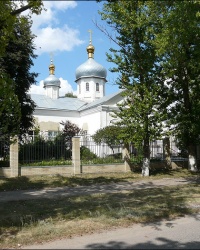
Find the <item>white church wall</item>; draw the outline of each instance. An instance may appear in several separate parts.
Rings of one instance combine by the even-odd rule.
[[[61,131],[63,127],[64,126],[60,124],[60,122],[64,122],[68,120],[73,123],[75,123],[78,127],[79,125],[79,119],[76,117],[67,117],[49,116],[35,116],[37,125],[39,125],[40,131]]]
[[[101,126],[101,121],[100,112],[96,112],[96,113],[89,114],[81,117],[80,121],[79,125],[80,123],[80,128],[84,130],[86,130],[87,127],[87,134],[89,135],[93,135]]]

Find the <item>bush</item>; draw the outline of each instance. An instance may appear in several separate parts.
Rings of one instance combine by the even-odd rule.
[[[81,160],[91,160],[99,158],[97,156],[97,155],[90,151],[90,149],[86,148],[88,147],[82,146],[80,148],[80,154]]]

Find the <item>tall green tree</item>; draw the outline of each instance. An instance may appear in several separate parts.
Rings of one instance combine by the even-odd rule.
[[[13,31],[14,37],[10,39],[9,43],[6,47],[6,56],[1,58],[1,67],[9,76],[12,80],[14,85],[14,92],[17,97],[20,104],[20,110],[21,118],[19,124],[19,129],[20,127],[19,134],[21,135],[25,133],[33,126],[34,120],[33,113],[35,106],[34,102],[31,99],[29,94],[28,96],[28,91],[31,85],[36,83],[37,74],[30,72],[30,69],[33,64],[32,58],[36,58],[34,51],[33,41],[34,37],[31,33],[31,23],[27,17],[21,17],[16,20]]]
[[[11,135],[20,133],[21,134],[25,133],[33,124],[33,114],[34,104],[27,94],[27,92],[31,84],[35,83],[35,78],[37,74],[29,72],[32,65],[32,58],[35,58],[34,51],[33,40],[34,36],[32,35],[30,30],[31,24],[30,17],[22,17],[18,15],[29,8],[34,13],[39,14],[43,5],[41,0],[33,1],[26,1],[28,2],[20,1],[5,1],[0,2],[1,11],[0,16],[0,32],[1,36],[0,43],[0,96],[1,103],[0,114],[0,135],[7,134]]]
[[[199,13],[200,9],[200,2],[192,0],[185,0],[181,1],[160,1],[159,6],[157,1],[151,1],[149,5],[152,15],[160,24],[162,28],[161,32],[157,32],[157,30],[153,30],[156,37],[155,42],[157,54],[162,59],[160,63],[161,64],[167,80],[166,102],[167,118],[167,124],[174,136],[178,139],[180,147],[187,150],[188,154],[189,164],[188,166],[191,171],[197,171],[196,147],[200,140],[200,76],[200,69],[199,65],[200,57],[200,17]]]
[[[111,49],[112,54],[107,54],[108,61],[115,63],[116,67],[112,69],[112,72],[118,72],[119,76],[117,83],[120,88],[124,89],[123,94],[126,100],[121,104],[119,106],[119,110],[116,114],[120,119],[119,125],[124,127],[124,134],[123,138],[125,142],[134,142],[135,145],[143,143],[143,157],[142,176],[149,176],[150,154],[150,141],[153,139],[158,139],[162,131],[162,120],[164,119],[159,111],[162,103],[161,93],[160,92],[162,88],[159,86],[163,85],[161,70],[159,63],[159,59],[156,54],[155,47],[153,43],[154,37],[151,32],[150,28],[152,24],[148,18],[149,12],[147,1],[139,1],[141,0],[129,1],[121,0],[119,1],[107,1],[104,5],[103,10],[100,14],[102,19],[106,21],[115,31],[117,35],[114,39],[119,46],[119,50]]]

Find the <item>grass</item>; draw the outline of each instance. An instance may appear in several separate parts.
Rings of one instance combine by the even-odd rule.
[[[0,208],[0,248],[18,248],[19,244],[23,246],[37,242],[41,242],[66,237],[70,237],[117,227],[126,227],[139,222],[149,222],[158,221],[163,218],[170,218],[200,212],[200,207],[199,184],[186,184],[181,186],[168,187],[134,190],[109,194],[101,193],[89,195],[72,197],[62,197],[51,199],[39,199],[19,201],[2,202]],[[99,183],[107,184],[113,182],[131,182],[142,179],[140,173],[132,173],[116,174],[95,175],[85,175],[73,177],[54,176],[34,177],[25,177],[5,179],[0,180],[0,186],[1,190],[8,190],[49,187],[66,186],[89,185]],[[148,178],[151,180],[155,179],[199,176],[199,174],[193,174],[184,169],[180,170],[174,170],[167,173],[158,173]]]

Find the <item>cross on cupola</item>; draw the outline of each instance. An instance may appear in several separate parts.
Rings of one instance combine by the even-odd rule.
[[[88,30],[88,31],[90,34],[90,39],[89,44],[87,48],[88,58],[94,58],[94,52],[95,48],[92,44],[92,30]]]

